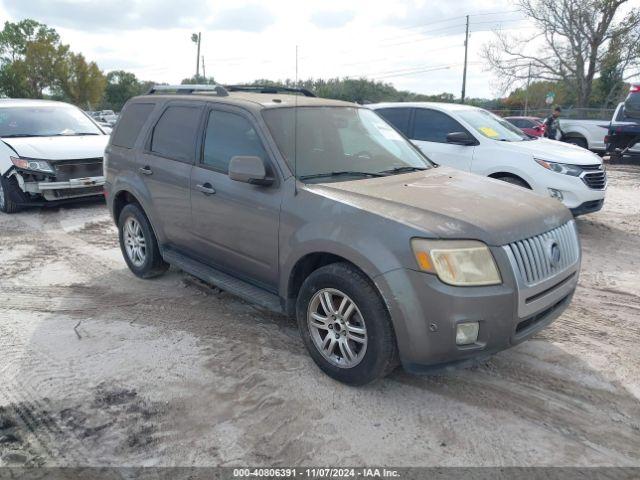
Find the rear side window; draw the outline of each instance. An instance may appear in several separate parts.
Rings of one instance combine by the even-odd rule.
[[[163,113],[154,128],[151,143],[151,151],[162,156],[181,161],[188,162],[192,162],[194,158],[194,153],[196,149],[196,139],[202,108],[195,106],[190,106],[174,105],[167,108]]]
[[[133,147],[139,134],[155,105],[152,103],[135,103],[127,106],[122,113],[115,131],[112,135],[111,140],[111,144],[129,149]]]
[[[449,116],[441,112],[427,109],[416,109],[414,119],[414,130],[411,139],[442,143],[446,143],[446,138],[449,133],[456,132],[465,132],[466,130],[461,124]]]
[[[213,110],[209,115],[204,145],[203,163],[220,172],[227,173],[230,160],[235,156],[257,156],[266,161],[267,156],[257,132],[246,118],[237,114]]]
[[[377,109],[376,113],[380,114],[381,116],[407,137],[409,133],[409,126],[411,110],[410,108],[388,108],[386,109]]]

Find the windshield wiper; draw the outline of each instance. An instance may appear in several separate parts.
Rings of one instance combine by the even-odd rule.
[[[86,136],[101,135],[97,133],[81,132],[79,133],[60,133],[49,135],[52,136],[63,136],[67,137],[74,136]]]
[[[316,178],[327,178],[337,176],[350,175],[355,176],[359,176],[380,177],[385,176],[384,174],[372,172],[352,171],[335,171],[331,172],[305,175],[298,178],[301,180],[304,180]]]
[[[28,134],[21,133],[21,134],[1,135],[0,134],[0,138],[18,138],[37,137],[44,137],[49,135]]]
[[[384,174],[391,174],[404,173],[418,171],[423,171],[428,169],[425,167],[403,166],[401,167],[397,167],[379,172],[377,173]]]

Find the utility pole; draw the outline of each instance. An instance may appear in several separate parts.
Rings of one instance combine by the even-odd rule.
[[[466,27],[465,38],[464,47],[465,45],[464,62],[463,77],[461,97],[461,103],[465,103],[466,85],[467,65],[468,51],[469,29],[469,15],[466,15]]]
[[[525,100],[524,115],[527,116],[528,114],[529,94],[529,90],[531,78],[531,66],[532,66],[531,62],[529,63],[528,74],[527,83],[525,95]]]
[[[205,62],[205,58],[203,54],[202,59],[202,66],[203,76],[205,79],[206,81],[206,77]]]
[[[192,34],[191,39],[193,42],[197,44],[197,48],[196,67],[196,77],[199,77],[200,57],[201,32],[197,33],[199,34]]]

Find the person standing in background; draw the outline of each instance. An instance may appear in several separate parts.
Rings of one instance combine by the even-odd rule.
[[[563,133],[560,127],[560,122],[559,118],[561,113],[561,108],[558,106],[556,106],[551,114],[545,119],[544,124],[546,128],[544,133],[545,137],[556,140],[558,137],[558,133],[560,133],[560,138],[561,140]]]

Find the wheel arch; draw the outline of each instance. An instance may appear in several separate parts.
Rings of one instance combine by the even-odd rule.
[[[335,263],[345,263],[350,265],[359,271],[364,276],[383,299],[382,294],[371,277],[364,268],[352,260],[341,255],[327,251],[317,251],[313,252],[309,252],[298,258],[288,273],[286,285],[285,298],[285,306],[287,314],[291,316],[295,315],[295,309],[296,301],[301,287],[307,277],[316,270],[324,266]]]
[[[507,177],[522,181],[526,184],[529,189],[533,189],[530,183],[526,179],[519,175],[515,174],[511,172],[501,171],[497,171],[499,172],[495,172],[488,175],[489,178],[499,179],[502,177]]]

